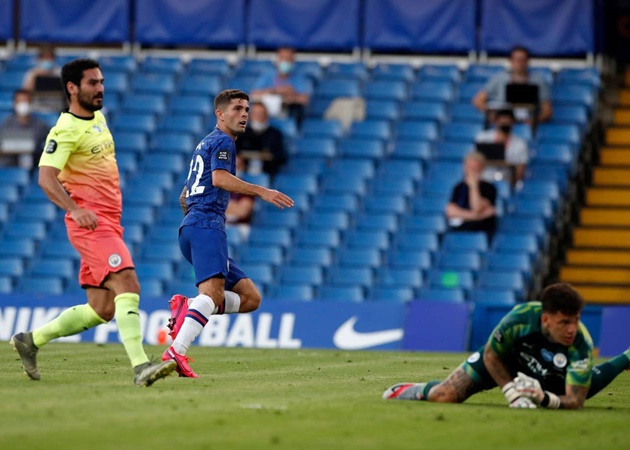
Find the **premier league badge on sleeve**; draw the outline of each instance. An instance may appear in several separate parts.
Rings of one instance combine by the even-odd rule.
[[[223,161],[228,161],[229,157],[229,152],[224,150],[225,151],[218,151],[217,155],[217,159]]]
[[[56,141],[51,139],[48,143],[45,148],[45,153],[51,154],[55,152],[57,148],[57,143]]]

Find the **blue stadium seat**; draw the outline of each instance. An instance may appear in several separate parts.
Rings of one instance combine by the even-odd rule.
[[[296,138],[298,133],[298,128],[295,119],[288,117],[283,118],[281,117],[274,117],[269,119],[269,124],[274,127],[280,130],[285,140],[292,140]]]
[[[30,181],[30,175],[28,170],[15,167],[2,167],[0,170],[0,186],[10,185],[15,186],[21,188],[26,186]]]
[[[327,284],[334,286],[359,286],[366,288],[372,285],[373,281],[373,270],[369,267],[357,267],[337,266],[329,269],[326,279]]]
[[[281,173],[276,176],[274,183],[274,188],[281,191],[288,190],[297,190],[309,194],[315,194],[318,188],[318,181],[316,175],[294,175]]]
[[[109,103],[110,98],[109,97],[110,93],[115,93],[120,95],[125,94],[129,91],[130,86],[128,73],[124,72],[106,72],[106,78],[104,84],[106,88],[107,92],[107,102]],[[102,63],[99,61],[100,65]]]
[[[291,237],[291,233],[288,229],[252,227],[249,237],[249,244],[257,244],[263,246],[267,245],[280,246],[286,248],[290,246],[292,241]]]
[[[577,105],[570,106],[553,106],[553,114],[551,122],[555,124],[571,124],[578,125],[584,132],[588,122],[588,111],[586,107],[581,107]]]
[[[482,232],[455,232],[451,233],[447,233],[443,238],[442,245],[443,249],[450,252],[467,251],[485,252],[488,248],[488,242],[486,234]]]
[[[48,276],[44,277],[32,276],[31,277],[23,278],[19,284],[18,289],[20,293],[27,294],[61,295],[63,292],[63,282],[60,278]]]
[[[186,155],[188,158],[192,153],[196,145],[196,143],[191,134],[184,132],[174,132],[164,131],[155,134],[152,139],[151,147],[154,154],[150,157],[155,158],[159,157],[156,153],[174,153],[180,155]]]
[[[317,286],[322,284],[323,280],[323,271],[321,267],[317,266],[284,266],[280,268],[279,278],[281,283],[289,285],[294,284]]]
[[[375,173],[375,165],[373,161],[368,160],[346,159],[337,159],[332,162],[326,173],[327,176],[331,175],[337,178],[358,178],[364,180],[373,177]]]
[[[485,83],[489,78],[498,73],[505,71],[505,67],[498,65],[487,65],[484,64],[480,65],[472,65],[467,68],[465,75],[465,79],[468,81],[482,82]]]
[[[11,278],[5,276],[1,276],[3,277],[0,277],[0,294],[8,294],[12,292],[13,290],[13,284]]]
[[[296,236],[295,245],[302,247],[337,248],[340,243],[340,233],[335,229],[300,229]]]
[[[198,95],[193,94],[189,95],[182,95],[172,96],[169,101],[169,112],[174,115],[185,114],[192,114],[206,116],[210,115],[213,111],[213,106],[209,99]]]
[[[5,71],[0,78],[0,91],[4,91],[13,92],[21,88],[22,86],[25,72],[20,70],[21,71]]]
[[[386,176],[379,176],[373,181],[371,190],[373,196],[378,196],[383,195],[388,198],[390,198],[394,195],[398,195],[403,199],[412,195],[415,191],[415,184],[413,178],[408,178],[401,174],[397,176],[394,174],[389,174]]]
[[[337,230],[344,230],[348,228],[350,223],[349,217],[347,213],[342,211],[332,212],[320,212],[314,211],[306,217],[305,222],[306,227],[310,229],[322,229],[326,230],[330,229]]]
[[[510,306],[516,304],[517,300],[516,296],[513,290],[505,289],[506,290],[496,289],[474,288],[469,293],[469,300],[474,303],[490,303]]]
[[[506,253],[523,253],[528,254],[532,257],[538,253],[538,241],[535,234],[514,233],[506,232],[499,232],[493,237],[492,248],[495,252]]]
[[[175,174],[182,173],[186,167],[187,164],[181,154],[176,154],[160,153],[154,155],[150,158],[147,158],[144,165],[144,169],[149,172],[163,172]]]
[[[0,276],[9,277],[19,277],[23,275],[24,271],[24,264],[21,258],[13,257],[9,258],[4,258],[0,259]]]
[[[324,75],[326,79],[322,81],[333,80],[345,80],[360,81],[367,78],[367,68],[363,62],[344,63],[338,62],[334,62],[328,66]]]
[[[408,215],[403,220],[403,227],[406,232],[421,232],[442,233],[446,231],[447,227],[446,220],[444,214],[424,214],[420,215]]]
[[[145,262],[137,266],[136,267],[136,271],[141,282],[144,280],[154,279],[158,279],[163,281],[167,281],[171,279],[174,274],[173,265],[169,262]]]
[[[378,285],[372,287],[369,291],[368,299],[375,301],[406,303],[412,300],[414,296],[413,289],[404,287],[383,287]]]
[[[530,258],[527,253],[508,253],[490,252],[486,258],[486,265],[488,270],[499,272],[506,271],[519,271],[525,275],[527,279],[532,271],[532,266]]]
[[[270,284],[274,281],[273,270],[272,266],[269,264],[259,263],[255,264],[251,263],[246,264],[244,263],[239,265],[241,269],[252,281],[259,286],[264,285]]]
[[[325,247],[292,247],[288,260],[293,266],[308,265],[306,266],[317,265],[324,267],[331,265],[333,259],[332,254],[333,250]]]
[[[314,295],[314,288],[310,285],[275,285],[271,286],[265,299],[266,300],[298,301],[309,301],[313,299]]]
[[[183,76],[180,80],[178,84],[179,93],[189,96],[198,96],[199,100],[204,100],[213,110],[213,106],[210,98],[218,94],[223,89],[223,84],[220,77],[212,74],[201,74],[194,72],[194,74]]]
[[[411,160],[429,160],[432,155],[432,147],[430,142],[426,142],[409,140],[410,141],[405,140],[396,142],[390,156],[392,159]]]
[[[266,73],[274,70],[274,65],[272,61],[268,60],[245,59],[241,63],[237,69],[237,74],[241,74],[244,75],[249,74],[258,75]]]
[[[366,184],[364,179],[352,176],[344,178],[339,178],[333,175],[329,172],[327,177],[323,180],[322,185],[323,192],[328,194],[335,193],[339,194],[344,193],[348,193],[361,196],[366,192]]]
[[[523,299],[524,290],[525,288],[523,275],[520,271],[502,272],[493,271],[480,271],[478,277],[478,286],[482,288],[491,289],[498,289],[502,290],[506,289],[514,291],[518,300]]]
[[[175,83],[173,77],[169,76],[169,74],[159,73],[161,74],[153,73],[149,74],[137,73],[133,77],[131,83],[131,87],[134,93],[146,93],[168,95],[172,94],[175,90]]]
[[[331,158],[336,155],[336,148],[335,139],[328,137],[305,137],[301,138],[297,138],[294,143],[296,155],[302,157]]]
[[[574,154],[570,145],[564,144],[543,143],[538,146],[532,158],[532,161],[542,164],[555,164],[564,165],[568,167],[572,167],[574,160]]]
[[[428,282],[430,287],[439,288],[446,288],[450,289],[457,288],[468,290],[472,288],[474,284],[473,275],[471,271],[463,270],[450,270],[430,269],[427,273]]]
[[[184,259],[179,246],[178,242],[175,240],[169,243],[162,242],[152,243],[144,243],[142,251],[142,260],[145,262],[172,262],[170,263],[178,262]]]
[[[300,222],[301,218],[299,210],[289,209],[291,210],[263,209],[255,213],[254,218],[254,225],[268,228],[275,227],[291,229],[296,227]]]
[[[381,257],[379,249],[361,248],[362,249],[353,248],[347,248],[340,251],[338,255],[338,265],[344,267],[367,268],[375,269],[381,264]]]
[[[543,239],[547,231],[545,227],[545,222],[543,218],[529,217],[522,217],[511,215],[505,215],[499,219],[499,231],[504,232],[531,234],[535,235],[541,240]]]
[[[380,214],[381,213],[391,213],[402,214],[406,212],[407,206],[405,198],[398,194],[386,194],[383,193],[365,198],[364,203],[365,212]]]
[[[143,132],[123,131],[115,132],[115,143],[117,156],[118,154],[127,152],[131,153],[142,154],[148,149],[148,143],[146,134]]]
[[[245,92],[251,92],[255,87],[258,80],[258,75],[239,75],[228,79],[224,82],[224,86],[228,86],[232,89],[237,89],[241,90]]]
[[[381,287],[388,287],[392,288],[399,287],[418,288],[423,285],[423,278],[422,271],[416,267],[411,266],[407,268],[396,268],[392,267],[381,269],[377,271],[377,284]]]
[[[147,134],[152,133],[156,127],[156,120],[153,114],[122,113],[115,115],[112,121],[112,127],[115,131],[115,135],[121,131],[140,132]]]
[[[536,134],[536,137],[539,143],[555,143],[577,145],[580,143],[581,139],[580,129],[577,125],[565,124],[539,124]]]
[[[57,218],[59,213],[59,208],[47,200],[38,201],[34,200],[29,201],[24,201],[15,211],[13,220],[17,222],[38,222],[47,223]]]
[[[158,115],[163,114],[166,110],[166,102],[164,96],[160,94],[146,93],[134,93],[125,95],[122,103],[122,107],[125,113],[149,114]]]
[[[35,254],[35,248],[36,250],[35,242],[31,239],[25,238],[0,240],[0,253],[3,257],[8,257],[12,258],[14,257],[27,259],[32,258]]]
[[[436,141],[439,137],[438,132],[438,128],[435,122],[425,121],[404,121],[397,123],[395,131],[398,140],[409,140],[432,141]]]
[[[283,252],[282,247],[249,245],[238,247],[238,256],[237,261],[240,263],[253,264],[257,264],[261,263],[265,264],[278,265],[282,263],[283,259]]]
[[[360,231],[354,230],[348,232],[346,235],[346,245],[351,248],[376,248],[380,250],[384,250],[388,248],[390,239],[389,237],[389,233],[385,231]]]
[[[99,64],[107,76],[106,83],[107,89],[109,89],[109,81],[112,74],[126,74],[137,70],[138,65],[133,55],[104,55],[99,58]]]
[[[435,155],[437,159],[445,161],[455,161],[462,162],[467,154],[473,149],[473,145],[469,142],[449,141],[443,141],[436,145]]]
[[[433,121],[441,124],[446,121],[447,117],[446,110],[446,105],[442,102],[433,102],[415,101],[415,102],[404,103],[402,114],[405,120]]]
[[[362,288],[355,286],[321,286],[318,290],[317,296],[313,300],[318,301],[352,302],[362,302],[364,299],[364,292]]]
[[[460,104],[463,103],[470,104],[472,100],[478,92],[484,88],[485,84],[484,82],[472,81],[466,81],[465,83],[459,86],[459,96],[458,96]]]
[[[58,259],[54,260],[48,259],[43,259],[32,261],[29,271],[31,276],[44,277],[55,277],[67,280],[71,280],[77,276],[77,272],[75,268],[73,259],[69,258],[64,259]]]
[[[483,112],[479,111],[478,109],[468,102],[466,103],[459,103],[452,106],[451,111],[451,117],[453,122],[461,123],[462,122],[483,123],[485,118]],[[475,90],[477,90],[479,86],[474,86]],[[461,96],[461,90],[460,93]]]
[[[0,202],[5,203],[13,203],[17,201],[20,197],[20,192],[18,186],[9,184],[3,185],[5,184],[0,184]]]
[[[141,281],[141,291],[143,298],[156,298],[165,295],[163,282],[161,280],[153,279],[145,279]]]
[[[404,268],[413,267],[424,270],[429,269],[432,265],[431,254],[431,250],[393,250],[389,252],[388,263],[390,267],[397,268]]]
[[[372,70],[371,75],[371,79],[376,80],[396,80],[409,82],[413,80],[415,76],[413,68],[408,64],[394,64],[378,63]]]
[[[198,138],[205,134],[204,125],[204,120],[203,116],[192,114],[181,114],[174,116],[164,116],[159,122],[159,128],[161,131],[189,133],[195,137]]]
[[[360,81],[354,79],[350,80],[328,79],[324,79],[319,84],[316,91],[316,95],[321,98],[326,98],[330,99],[340,97],[357,97],[361,95],[360,85]]]
[[[391,127],[389,122],[385,120],[379,120],[369,119],[361,122],[355,122],[351,125],[349,137],[351,139],[359,139],[368,140],[370,139],[379,140],[384,143],[391,137]]]
[[[350,213],[358,209],[358,200],[355,194],[348,192],[349,193],[340,192],[328,193],[324,192],[315,197],[313,206],[315,210],[323,212],[326,211],[341,211]]]
[[[449,102],[454,98],[454,90],[450,82],[451,81],[421,81],[411,86],[411,95],[414,100],[436,101]]]
[[[397,248],[399,250],[413,250],[436,251],[438,248],[438,239],[436,233],[426,232],[414,232],[407,231],[398,234],[397,239],[398,237]]]
[[[152,207],[148,206],[128,206],[123,209],[122,216],[122,224],[126,229],[128,225],[136,224],[146,227],[154,223],[155,219],[155,215]]]
[[[301,130],[302,136],[307,137],[340,138],[343,132],[343,127],[340,121],[332,119],[314,119],[310,118],[305,120],[302,124]]]
[[[138,164],[136,154],[133,153],[117,152],[116,157],[116,162],[120,173],[122,177],[125,177],[136,172],[138,167]]]
[[[377,100],[368,100],[366,103],[366,120],[387,120],[392,122],[398,119],[400,115],[400,109],[397,101]]]
[[[456,65],[422,65],[419,70],[419,77],[421,80],[442,81],[449,81],[453,83],[459,83],[461,76],[459,69]]]
[[[451,289],[437,288],[422,288],[417,290],[416,297],[418,300],[439,301],[443,301],[457,303],[463,303],[465,300],[465,292],[461,289],[455,288]]]
[[[43,241],[46,237],[46,228],[45,223],[41,221],[35,222],[21,222],[11,221],[5,225],[2,234],[4,235],[4,239],[18,239],[22,238],[29,239],[36,241]]]
[[[444,140],[452,142],[462,142],[473,143],[478,133],[483,130],[483,124],[479,123],[473,123],[460,122],[456,123],[446,123],[442,132]]]
[[[554,105],[579,105],[588,107],[589,111],[592,111],[595,100],[592,87],[583,85],[571,84],[572,85],[560,84],[556,84],[553,88],[551,94],[551,99]]]
[[[552,219],[553,211],[553,206],[551,200],[543,199],[525,199],[516,197],[510,206],[510,210],[515,216],[541,218],[545,218],[549,223]]]
[[[391,160],[381,161],[377,173],[377,177],[388,179],[398,178],[409,179],[416,181],[421,180],[423,173],[423,169],[421,161],[409,161]]]
[[[376,80],[374,81],[368,81],[364,88],[363,96],[368,100],[392,100],[401,101],[407,97],[407,85],[405,81],[391,80]]]
[[[161,57],[152,57],[150,56],[143,61],[140,67],[140,71],[148,74],[163,75],[165,76],[178,74],[183,70],[184,66],[182,60],[178,58],[168,57],[169,58]]]
[[[398,218],[396,213],[384,213],[364,212],[355,218],[355,226],[358,231],[386,231],[393,234],[398,228]]]
[[[437,255],[438,267],[443,270],[466,270],[475,272],[481,268],[481,258],[478,252],[474,251],[467,251],[445,250]]]

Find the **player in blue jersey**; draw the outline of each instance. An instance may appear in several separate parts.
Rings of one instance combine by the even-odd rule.
[[[173,343],[162,356],[163,361],[172,360],[177,362],[177,370],[180,376],[198,378],[189,366],[186,354],[190,345],[200,333],[212,314],[252,312],[257,309],[261,301],[261,296],[256,286],[239,268],[229,256],[225,226],[225,213],[231,192],[257,196],[281,209],[293,207],[293,200],[281,192],[245,182],[236,177],[236,138],[245,131],[250,107],[248,94],[239,90],[225,90],[218,94],[214,102],[217,127],[199,143],[193,153],[187,180],[179,200],[185,215],[179,231],[180,249],[187,260],[193,265],[199,293],[197,297],[189,299],[179,295],[174,296],[170,303],[173,314],[171,325]]]
[[[546,287],[541,294],[540,302],[530,302],[517,305],[498,324],[484,348],[474,353],[442,382],[436,381],[425,383],[399,383],[386,390],[383,395],[384,399],[423,400],[438,402],[461,403],[477,392],[500,386],[511,408],[534,408],[539,407],[573,409],[581,408],[586,400],[602,390],[622,372],[630,368],[630,349],[609,361],[594,367],[592,359],[593,345],[590,335],[579,319],[585,302],[579,293],[565,282]]]

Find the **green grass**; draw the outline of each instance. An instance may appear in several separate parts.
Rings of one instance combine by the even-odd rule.
[[[0,342],[0,450],[139,449],[326,449],[467,449],[472,448],[547,449],[627,449],[630,441],[630,373],[622,373],[606,390],[587,402],[586,408],[580,411],[510,410],[498,389],[478,394],[462,405],[444,405],[425,402],[385,401],[381,399],[382,391],[395,382],[442,379],[463,360],[464,354],[332,351],[328,350],[272,350],[209,348],[193,347],[189,354],[197,360],[192,366],[202,377],[196,380],[171,377],[147,389],[133,386],[131,369],[121,345],[108,345],[51,343],[40,352],[39,359],[42,381],[29,381],[21,372],[19,360],[6,342]],[[149,353],[160,355],[163,349],[148,346]]]

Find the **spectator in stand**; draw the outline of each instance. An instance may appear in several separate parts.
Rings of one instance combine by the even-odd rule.
[[[262,162],[262,171],[271,177],[275,176],[287,161],[288,157],[284,144],[284,137],[281,131],[277,128],[269,124],[269,116],[266,106],[261,102],[253,102],[251,106],[250,117],[249,123],[244,133],[240,135],[236,142],[237,149],[242,157],[248,160],[250,171],[255,172],[252,166],[259,166]]]
[[[27,169],[31,169],[37,166],[50,127],[47,123],[32,114],[31,95],[29,91],[21,89],[14,92],[13,101],[13,114],[5,118],[0,127],[0,165],[17,165]]]
[[[509,59],[511,68],[507,71],[498,73],[489,79],[485,86],[474,97],[472,101],[473,105],[483,112],[487,113],[491,104],[496,104],[501,107],[505,107],[506,101],[506,86],[512,83],[533,84],[538,86],[539,90],[539,105],[534,117],[529,117],[526,121],[531,125],[544,122],[549,121],[552,115],[552,108],[550,98],[550,88],[546,82],[536,73],[531,73],[529,69],[529,59],[530,55],[528,49],[521,46],[517,46],[512,49]],[[490,122],[493,122],[493,118],[489,117]]]
[[[271,116],[275,117],[279,115],[284,114],[294,118],[299,126],[304,116],[305,107],[309,104],[311,87],[309,80],[305,77],[294,73],[295,63],[295,52],[292,48],[284,47],[277,50],[276,72],[268,72],[261,75],[257,81],[252,92],[252,96],[254,100],[260,100],[266,103]],[[281,111],[275,111],[276,108],[269,108],[270,105],[279,104],[281,105]]]
[[[529,152],[527,142],[523,139],[512,132],[515,123],[515,119],[513,111],[509,109],[503,109],[496,112],[495,128],[481,131],[476,137],[476,142],[481,143],[500,143],[505,145],[505,163],[510,170],[509,178],[511,178],[512,183],[519,184],[523,180],[527,163],[529,159]]]
[[[497,194],[495,186],[481,179],[485,164],[485,156],[478,152],[470,152],[464,160],[464,179],[453,188],[450,201],[446,208],[446,216],[449,221],[449,231],[482,231],[486,233],[490,242],[496,230],[496,212],[495,205]]]
[[[235,227],[239,232],[241,240],[247,240],[250,232],[255,203],[255,196],[233,192],[231,192],[229,202],[225,213],[226,217],[226,227]],[[236,176],[241,179],[246,171],[247,162],[241,155],[237,154],[236,159]]]
[[[56,65],[54,47],[48,45],[44,45],[39,50],[36,66],[29,70],[25,75],[22,87],[26,90],[33,92],[35,90],[36,82],[36,78],[40,76],[60,77],[61,72],[61,68]],[[61,83],[60,81],[59,86],[61,92]]]

